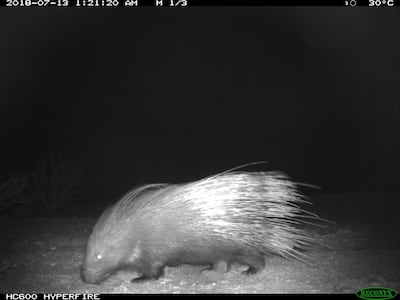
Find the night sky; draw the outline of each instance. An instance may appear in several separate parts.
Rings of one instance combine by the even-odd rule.
[[[126,9],[52,9],[0,10],[0,177],[15,173],[30,172],[40,160],[52,151],[62,151],[85,166],[86,174],[100,198],[110,199],[141,183],[167,182],[176,183],[191,181],[252,161],[269,161],[267,165],[258,166],[257,170],[282,170],[294,180],[320,186],[323,193],[339,193],[366,190],[399,190],[400,66],[400,13],[399,9],[334,8],[198,7],[169,9],[140,8]]]

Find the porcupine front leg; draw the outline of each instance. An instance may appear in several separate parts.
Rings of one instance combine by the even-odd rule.
[[[131,282],[133,283],[137,283],[149,280],[156,280],[161,276],[164,274],[164,266],[161,264],[149,264],[145,263],[147,264],[142,264],[140,268],[138,268],[138,270],[141,275],[138,277],[132,279]]]
[[[229,263],[227,261],[223,261],[221,260],[213,263],[202,269],[201,270],[200,272],[202,273],[206,271],[214,271],[222,273],[225,273],[229,271],[230,267]]]

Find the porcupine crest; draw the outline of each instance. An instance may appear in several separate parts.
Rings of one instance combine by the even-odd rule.
[[[300,209],[299,204],[308,202],[297,192],[296,186],[281,172],[229,172],[215,175],[190,183],[175,185],[159,184],[147,185],[128,192],[119,202],[105,212],[97,224],[91,237],[95,239],[94,246],[97,251],[107,249],[105,255],[111,255],[108,259],[113,267],[98,267],[106,276],[119,267],[125,265],[144,267],[141,263],[145,251],[151,252],[146,259],[151,259],[162,266],[184,263],[199,264],[209,264],[219,260],[233,261],[238,260],[247,263],[248,259],[235,259],[244,255],[256,256],[272,253],[288,258],[303,260],[302,250],[313,241],[304,231],[295,226],[306,217],[319,218],[315,215]],[[113,249],[117,253],[116,258],[112,256]],[[252,262],[250,258],[249,263],[251,269]]]

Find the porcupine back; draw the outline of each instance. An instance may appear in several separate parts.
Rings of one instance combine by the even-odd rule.
[[[306,232],[296,226],[304,217],[317,217],[301,209],[298,205],[307,202],[297,191],[296,186],[281,172],[232,172],[215,175],[195,182],[177,185],[158,184],[143,186],[128,193],[112,207],[105,211],[93,231],[88,243],[86,255],[81,277],[87,282],[99,283],[115,271],[128,266],[142,275],[138,279],[159,278],[165,266],[175,266],[183,263],[211,266],[220,261],[229,263],[238,262],[249,266],[247,274],[256,273],[264,267],[264,255],[275,254],[288,258],[302,259],[304,247],[313,242]]]

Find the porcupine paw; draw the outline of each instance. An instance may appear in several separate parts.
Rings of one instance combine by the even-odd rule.
[[[139,276],[141,277],[136,277],[132,279],[131,278],[131,283],[139,283],[143,282],[147,280],[147,278],[143,276]]]
[[[161,276],[164,274],[164,270],[161,268],[155,268],[151,270],[144,273],[140,276],[132,279],[131,282],[134,283],[140,283],[148,281],[156,280]]]
[[[148,281],[156,280],[158,278],[150,278],[145,276],[142,276],[138,277],[131,279],[131,283],[142,283]]]
[[[201,273],[209,271],[213,271],[221,273],[225,273],[229,271],[229,265],[227,262],[223,261],[217,261],[212,264],[208,265],[208,266],[201,269],[200,272]]]
[[[200,270],[200,273],[206,272],[210,271],[214,269],[213,266],[214,265],[210,265],[206,267],[205,267]]]
[[[154,276],[148,277],[150,276],[143,276],[145,275],[131,279],[131,283],[141,283],[149,281],[157,280],[160,276]]]
[[[253,275],[259,272],[261,270],[256,268],[250,267],[248,269],[242,272],[242,275],[244,275],[248,276]]]

